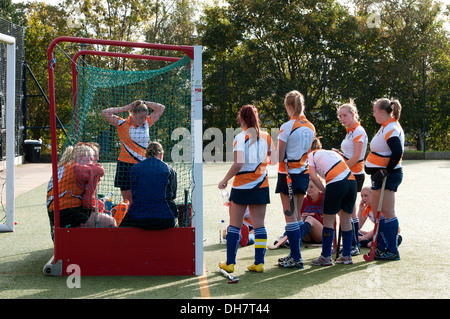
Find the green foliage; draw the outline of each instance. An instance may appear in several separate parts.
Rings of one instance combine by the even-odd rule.
[[[401,122],[411,143],[421,146],[423,111],[422,65],[425,58],[426,86],[426,122],[435,125],[426,127],[428,149],[449,149],[448,139],[442,139],[438,132],[443,130],[448,132],[448,87],[448,66],[449,38],[438,18],[443,11],[438,3],[432,0],[390,1],[354,1],[356,8],[354,13],[334,0],[312,1],[286,1],[230,0],[227,7],[211,7],[204,11],[200,33],[205,50],[205,116],[210,124],[235,127],[236,112],[244,104],[251,103],[258,106],[263,126],[269,128],[278,127],[287,117],[283,104],[284,95],[294,88],[305,94],[307,116],[315,125],[319,135],[324,136],[324,147],[338,147],[345,132],[336,117],[336,107],[352,98],[356,101],[362,122],[371,137],[379,129],[372,116],[372,101],[385,96],[400,99],[403,106]],[[368,23],[374,10],[381,18],[379,24],[374,27]]]
[[[401,122],[407,136],[408,143],[420,149],[424,145],[429,150],[450,150],[449,138],[441,132],[449,132],[450,50],[449,31],[442,26],[445,20],[448,24],[450,9],[435,0],[353,0],[351,10],[336,0],[270,0],[229,0],[226,6],[219,6],[216,1],[206,6],[199,12],[199,1],[175,0],[86,0],[64,1],[57,7],[35,2],[12,4],[10,0],[1,1],[0,14],[26,26],[26,61],[47,93],[47,47],[52,40],[60,35],[171,44],[203,44],[203,90],[205,127],[237,127],[236,112],[242,105],[250,103],[258,106],[263,127],[276,128],[288,118],[283,106],[284,95],[293,88],[301,91],[306,97],[306,115],[315,125],[319,135],[324,136],[324,147],[338,147],[345,132],[336,117],[336,106],[354,98],[358,107],[362,123],[372,137],[378,128],[372,116],[372,101],[381,97],[399,98],[403,107]],[[63,44],[57,50],[56,96],[57,100],[57,114],[65,126],[69,125],[72,106],[70,62],[62,51],[72,55],[81,48],[74,44]],[[167,64],[144,61],[127,62],[92,56],[83,61],[89,65],[114,69],[143,70],[163,67]],[[30,98],[28,102],[28,126],[49,126],[48,107],[43,99]],[[42,129],[27,131],[31,139],[43,138],[46,146],[48,132]],[[40,94],[33,82],[28,80],[28,94]],[[378,25],[369,24],[374,15],[379,18]],[[425,88],[423,84],[423,71],[425,71]],[[148,55],[156,52],[142,51]],[[120,49],[109,46],[111,51]]]

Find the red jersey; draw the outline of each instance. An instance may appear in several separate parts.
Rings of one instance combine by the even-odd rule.
[[[309,214],[314,213],[313,217],[317,220],[322,224],[323,224],[323,193],[319,193],[319,198],[315,201],[308,195],[305,196],[301,209],[301,213],[307,213]]]

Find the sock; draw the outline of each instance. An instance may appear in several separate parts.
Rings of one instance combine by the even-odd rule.
[[[239,243],[240,239],[240,228],[235,227],[230,225],[226,236],[227,243],[227,264],[236,264],[236,257]]]
[[[353,230],[348,230],[350,231],[342,231],[342,244],[343,248],[342,252],[342,256],[348,257],[352,255],[351,254],[352,241],[354,237],[353,234]]]
[[[385,220],[384,216],[381,216],[380,219],[378,229],[378,233],[377,244],[378,248],[382,251],[386,250],[387,246],[385,238]]]
[[[297,222],[299,226],[300,232],[301,239],[303,236],[303,232],[304,222],[305,221],[301,220]],[[300,242],[301,244],[301,240],[300,238]]]
[[[332,228],[323,227],[322,236],[322,256],[326,258],[331,257],[333,240],[334,238],[334,229]]]
[[[262,263],[264,264],[264,258],[266,250],[267,242],[267,233],[265,227],[261,227],[254,230],[255,240],[255,265]]]
[[[249,240],[248,245],[251,245],[255,243],[255,237],[254,233],[250,233],[249,236]]]
[[[291,257],[295,260],[300,260],[301,258],[300,245],[301,235],[300,228],[298,222],[291,222],[286,224],[285,228],[287,237],[288,237],[291,253],[290,252]]]
[[[352,246],[356,246],[358,245],[358,241],[359,225],[359,221],[358,217],[352,219],[353,236],[352,241]]]
[[[304,222],[302,230],[302,238],[310,233],[312,225],[308,222]]]
[[[397,217],[392,217],[394,218],[386,219],[385,222],[385,234],[387,245],[388,250],[393,253],[397,253],[398,249],[398,237],[399,223]]]

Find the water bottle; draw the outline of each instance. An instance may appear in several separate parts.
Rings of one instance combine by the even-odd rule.
[[[110,214],[111,213],[112,205],[112,198],[113,194],[111,193],[110,193],[106,196],[105,205],[105,212]]]
[[[225,244],[226,242],[226,230],[225,221],[223,220],[222,219],[219,228],[219,243],[221,244]]]
[[[221,191],[223,201],[223,205],[228,207],[229,206],[230,206],[229,198],[229,194],[226,188],[223,188]]]

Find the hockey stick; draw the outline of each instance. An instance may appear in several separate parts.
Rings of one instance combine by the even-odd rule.
[[[335,262],[339,256],[340,252],[340,248],[341,238],[342,233],[341,229],[340,220],[339,223],[338,238],[336,243],[336,247]]]
[[[99,226],[99,215],[98,198],[98,185],[95,191],[95,228],[98,228]]]
[[[268,245],[267,247],[269,250],[273,250],[278,248],[288,240],[287,235],[284,236],[284,237],[279,240],[276,244],[272,245]]]
[[[287,216],[291,216],[293,215],[295,211],[294,194],[293,195],[292,181],[289,172],[287,156],[284,160],[286,169],[286,175],[288,191],[290,207],[290,210],[285,210],[284,213]]]
[[[384,194],[386,181],[386,177],[383,178],[383,179],[380,197],[378,207],[374,228],[372,241],[370,249],[369,254],[365,254],[363,257],[365,261],[371,261],[374,259],[377,243],[378,234],[380,218],[381,214],[382,205]]]
[[[184,190],[184,209],[184,227],[188,227],[189,224],[188,219],[189,212],[188,209],[188,190],[186,187]]]
[[[225,270],[221,268],[220,267],[220,271],[225,275],[225,277],[229,279],[228,283],[238,283],[239,281],[239,279],[235,277],[230,274]]]

